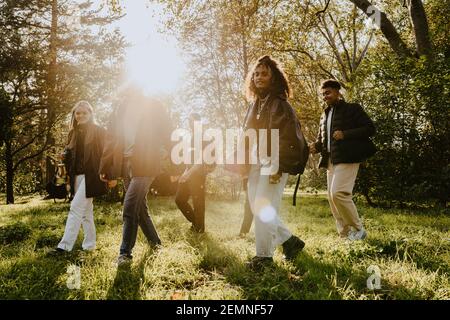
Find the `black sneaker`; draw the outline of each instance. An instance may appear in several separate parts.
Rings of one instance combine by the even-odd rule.
[[[250,261],[246,263],[247,267],[254,271],[262,271],[264,268],[272,266],[274,263],[273,258],[271,257],[262,257],[254,256]]]
[[[300,251],[304,248],[305,244],[302,240],[297,237],[293,235],[286,241],[282,244],[284,254],[286,259],[291,261],[295,259]]]
[[[61,248],[58,247],[48,252],[48,255],[51,256],[62,256],[69,252]]]

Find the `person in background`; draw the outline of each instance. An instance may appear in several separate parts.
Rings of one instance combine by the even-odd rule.
[[[186,218],[192,225],[191,230],[197,233],[205,233],[205,196],[206,190],[205,186],[207,174],[213,170],[215,166],[202,163],[194,163],[187,165],[186,169],[179,179],[178,189],[175,198],[175,202],[180,210]],[[197,113],[191,113],[189,117],[189,123],[192,134],[191,137],[191,159],[194,159],[195,154],[194,137],[194,126],[195,122],[201,123],[201,116]],[[193,207],[188,203],[189,197],[192,197]],[[201,153],[206,146],[203,142]]]
[[[247,186],[248,182],[248,179],[243,179],[243,187],[245,194],[244,215],[239,234],[240,237],[245,237],[246,234],[248,234],[251,228],[253,221],[253,217],[248,196],[248,190]]]

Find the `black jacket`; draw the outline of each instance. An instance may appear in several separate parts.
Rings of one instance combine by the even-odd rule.
[[[279,172],[294,174],[303,173],[308,159],[309,152],[307,144],[302,133],[300,124],[294,110],[287,100],[284,94],[269,97],[268,105],[267,109],[268,115],[265,126],[266,129],[279,129]],[[244,131],[250,128],[254,128],[253,122],[256,116],[258,101],[249,107],[244,123]],[[271,144],[269,138],[268,144],[269,148]],[[270,138],[270,133],[267,137]]]
[[[375,134],[375,127],[372,121],[359,104],[353,103],[348,103],[342,100],[334,106],[331,123],[331,135],[330,153],[327,152],[327,116],[332,107],[328,106],[321,115],[319,130],[315,147],[317,151],[321,153],[320,167],[327,167],[329,158],[331,155],[331,163],[335,165],[341,163],[359,163],[365,160],[376,152],[375,147],[369,137]],[[338,130],[343,131],[344,136],[344,140],[333,140],[332,133]]]
[[[87,127],[84,139],[84,146],[83,159],[78,159],[79,155],[76,154],[77,146],[70,142],[69,145],[65,150],[65,158],[64,162],[66,166],[70,179],[71,188],[74,192],[75,170],[76,161],[82,161],[82,166],[84,170],[86,190],[86,198],[101,196],[107,192],[107,187],[105,183],[100,180],[98,172],[100,161],[103,151],[106,130],[94,124],[89,124]],[[76,140],[75,131],[72,131],[69,135],[69,143],[72,139]],[[73,148],[69,146],[73,144]]]

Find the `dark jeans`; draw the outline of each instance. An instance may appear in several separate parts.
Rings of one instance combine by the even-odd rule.
[[[206,174],[195,174],[190,177],[187,182],[179,184],[178,187],[175,199],[176,204],[183,214],[193,225],[194,229],[198,232],[205,232],[205,186]],[[192,195],[193,209],[191,205],[187,202]]]
[[[130,256],[130,257],[136,241],[138,228],[140,226],[146,238],[151,245],[157,245],[162,243],[157,233],[153,223],[148,213],[147,198],[147,194],[154,177],[132,177],[128,167],[129,176],[125,180],[125,187],[126,191],[123,210],[123,232],[122,243],[120,249],[120,254]]]

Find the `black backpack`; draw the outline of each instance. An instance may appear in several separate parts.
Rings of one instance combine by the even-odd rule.
[[[53,199],[55,203],[57,199],[64,199],[66,202],[68,197],[69,191],[68,193],[69,185],[68,176],[66,172],[64,164],[58,164],[54,175],[50,182],[47,183],[46,188],[48,195],[45,199]]]

